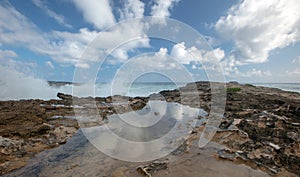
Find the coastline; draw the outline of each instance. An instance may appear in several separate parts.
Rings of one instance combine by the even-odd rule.
[[[216,158],[222,160],[229,161],[240,164],[245,164],[253,168],[259,169],[273,176],[278,176],[283,173],[299,175],[300,167],[296,165],[300,163],[300,139],[299,135],[300,115],[300,93],[284,91],[279,89],[256,86],[247,84],[243,85],[236,83],[228,83],[227,88],[240,88],[240,90],[227,90],[227,99],[225,112],[225,116],[213,141],[228,148],[222,149],[215,154]],[[94,100],[93,98],[78,98],[63,94],[59,94],[60,100],[51,100],[47,101],[39,100],[0,101],[1,115],[1,163],[0,168],[1,174],[6,174],[27,164],[31,158],[40,152],[64,144],[76,133],[79,128],[76,119],[71,119],[74,114],[72,101],[77,100],[78,106],[82,106]],[[115,113],[124,113],[129,111],[142,109],[148,101],[149,97],[137,97],[133,98],[116,96],[117,97],[95,98],[95,100],[102,116],[106,117]],[[159,93],[169,102],[176,102],[196,108],[202,108],[209,113],[209,104],[211,97],[208,82],[197,82],[200,101],[190,98],[188,101],[179,99],[178,90],[164,91]],[[111,104],[113,100],[117,100],[121,103],[117,109]],[[197,132],[200,133],[203,127],[199,126]],[[155,98],[155,93],[150,97]],[[181,158],[186,158],[183,154]],[[169,166],[171,170],[172,165]]]
[[[300,93],[300,83],[250,83],[256,86],[260,86],[274,88],[278,88],[285,91],[297,92]]]

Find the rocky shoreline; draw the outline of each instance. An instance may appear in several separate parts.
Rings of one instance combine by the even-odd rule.
[[[31,100],[9,101],[0,101],[0,175],[21,167],[27,164],[28,160],[32,158],[36,154],[44,150],[56,147],[62,144],[66,143],[67,139],[75,134],[79,128],[79,126],[75,116],[72,96],[59,93],[57,96],[61,99],[48,101],[40,100]],[[101,116],[105,119],[106,117],[119,111],[125,112],[140,109],[146,104],[147,98],[132,98],[115,96],[117,97],[97,98],[97,105],[99,108]],[[82,105],[74,105],[85,110],[89,108],[85,104],[93,101],[93,98],[77,98]],[[113,99],[124,100],[129,100],[130,103],[122,104],[116,106],[111,104]]]
[[[300,93],[288,92],[273,88],[259,87],[247,84],[243,85],[236,83],[227,83],[227,90],[225,113],[224,117],[218,131],[214,137],[213,141],[227,147],[220,150],[215,154],[216,158],[220,160],[231,161],[241,164],[245,164],[253,168],[262,170],[273,176],[300,176]],[[62,144],[66,143],[67,139],[75,134],[79,128],[78,122],[75,118],[74,107],[85,110],[89,110],[89,103],[94,102],[103,120],[98,120],[99,124],[104,123],[107,116],[117,113],[124,113],[129,111],[142,109],[150,99],[161,99],[160,94],[167,102],[176,102],[196,108],[202,108],[209,113],[210,107],[211,95],[210,84],[207,82],[196,82],[199,98],[197,101],[192,97],[182,101],[180,95],[190,91],[190,84],[178,90],[163,91],[158,94],[154,94],[149,97],[138,97],[132,98],[128,97],[116,96],[104,98],[78,98],[60,93],[57,96],[61,99],[48,101],[38,100],[0,101],[0,175],[6,174],[27,164],[30,159],[43,150],[57,147]],[[183,151],[189,151],[188,145],[196,138],[191,138],[181,147]],[[164,163],[157,168],[162,171],[167,168],[169,164]],[[192,134],[199,133],[203,129],[203,125],[196,128]],[[156,166],[161,162],[153,162],[148,165]],[[143,171],[143,166],[138,170]]]

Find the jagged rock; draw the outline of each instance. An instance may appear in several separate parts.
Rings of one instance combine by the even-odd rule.
[[[288,132],[287,135],[287,137],[297,142],[300,142],[300,134],[295,132]]]
[[[0,147],[9,149],[20,145],[20,142],[16,140],[8,139],[10,138],[5,138],[1,136],[0,137]]]
[[[242,119],[234,119],[233,123],[231,123],[235,126],[239,125],[242,121]]]
[[[130,102],[130,106],[132,109],[133,110],[139,110],[143,108],[146,104],[147,103],[143,100],[139,99],[136,99]]]
[[[53,135],[54,135],[51,143],[55,143],[62,144],[66,143],[67,138],[71,137],[77,130],[75,127],[71,127],[59,126],[60,127],[56,127],[53,132],[50,133]]]
[[[237,157],[235,153],[227,149],[222,149],[221,151],[220,149],[217,153],[217,157],[219,158],[226,159],[232,161],[234,161],[236,158]]]
[[[168,168],[167,165],[169,164],[169,160],[167,159],[163,160],[157,160],[153,162],[148,165],[141,166],[137,167],[137,171],[141,174],[146,177],[152,177],[153,174],[160,170],[164,170]]]
[[[224,129],[228,129],[228,128],[234,121],[234,119],[224,119],[226,120],[223,119],[219,127],[219,128]]]

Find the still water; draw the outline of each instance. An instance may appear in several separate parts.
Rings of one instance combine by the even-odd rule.
[[[189,153],[168,154],[183,142],[181,140],[188,136],[194,127],[203,124],[206,112],[200,109],[192,108],[175,103],[168,103],[160,101],[150,101],[143,109],[135,112],[131,112],[120,115],[113,115],[108,118],[108,122],[105,125],[79,129],[79,131],[63,145],[56,148],[44,151],[32,159],[28,165],[5,176],[119,176],[131,176],[129,177],[141,176],[136,169],[139,165],[150,163],[145,161],[156,159],[158,157],[169,159],[168,169],[157,172],[156,176],[172,176],[176,177],[183,176],[229,176],[233,177],[238,176],[268,176],[267,174],[257,171],[245,166],[235,164],[231,162],[218,160],[213,156],[222,146],[215,143],[210,143],[204,148],[197,147],[197,140],[192,142]],[[120,140],[122,139],[137,144],[137,148]],[[112,133],[121,139],[115,139],[111,134]],[[145,142],[150,142],[150,144],[142,144]],[[151,142],[159,142],[152,145]]]

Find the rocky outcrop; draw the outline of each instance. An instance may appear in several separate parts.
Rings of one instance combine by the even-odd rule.
[[[61,93],[58,93],[59,100],[51,100],[47,101],[39,100],[2,101],[0,101],[0,175],[21,167],[26,165],[27,161],[37,153],[45,149],[56,147],[62,144],[66,143],[67,139],[75,134],[79,126],[75,116],[74,109],[79,109],[88,115],[96,113],[91,109],[97,107],[99,113],[104,120],[109,115],[116,113],[122,113],[143,108],[149,99],[140,97],[134,98],[116,96],[105,98],[79,98],[69,95]],[[88,124],[88,126],[95,126],[103,123],[101,118],[96,124]]]
[[[282,171],[286,170],[300,176],[300,157],[299,149],[300,145],[299,141],[300,129],[300,93],[283,91],[279,89],[262,87],[257,87],[249,84],[243,85],[234,82],[226,84],[227,88],[225,113],[219,128],[220,128],[213,140],[227,146],[230,150],[221,151],[217,154],[220,158],[247,164],[251,164],[254,168],[260,168],[268,172],[272,175],[278,174]],[[153,98],[161,98],[171,102],[176,102],[194,107],[199,107],[203,108],[208,112],[210,111],[211,91],[209,82],[198,82],[195,84],[190,84],[177,90],[165,91],[149,96]],[[195,101],[195,94],[199,99]]]
[[[57,95],[57,97],[63,100],[72,100],[73,98],[73,96],[71,95],[66,94],[62,93],[59,92]]]
[[[168,166],[169,160],[167,159],[163,159],[165,160],[158,160],[154,161],[151,163],[147,165],[141,166],[138,167],[137,170],[141,175],[142,173],[142,176],[147,177],[152,177],[156,172],[160,170],[164,170],[167,169],[167,164]]]

